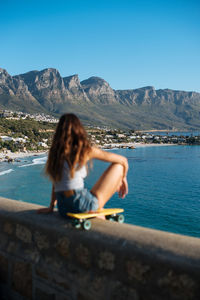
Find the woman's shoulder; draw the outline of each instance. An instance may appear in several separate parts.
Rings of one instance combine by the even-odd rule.
[[[90,151],[88,155],[89,157],[89,159],[96,158],[96,156],[97,156],[104,151],[99,148],[95,146],[92,146],[90,149]]]
[[[92,146],[89,154],[89,159],[98,159],[103,160],[107,159],[105,160],[109,159],[109,158],[111,154],[111,152],[108,152],[99,148],[95,146]]]

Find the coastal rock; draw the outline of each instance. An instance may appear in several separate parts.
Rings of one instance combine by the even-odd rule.
[[[14,162],[14,159],[10,158],[8,158],[7,162],[9,163]]]

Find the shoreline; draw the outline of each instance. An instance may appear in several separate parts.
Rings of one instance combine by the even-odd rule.
[[[157,147],[164,146],[173,146],[176,144],[166,144],[162,143],[164,144],[148,143],[114,143],[110,144],[106,144],[102,147],[100,148],[103,149],[109,149],[107,150],[114,149],[133,149],[133,150],[137,148],[144,147],[150,147],[159,146]]]
[[[19,152],[12,152],[9,150],[5,151],[7,152],[0,152],[0,162],[9,162],[9,163],[19,160],[17,159],[33,156],[38,156],[49,153],[47,152],[49,151],[35,151]]]
[[[48,153],[48,151],[37,151],[17,152],[12,152],[9,150],[5,151],[7,152],[0,152],[0,162],[9,162],[9,163],[19,160],[17,159],[33,156],[38,156],[43,155]],[[176,144],[157,144],[133,143],[118,143],[114,144],[115,143],[111,144],[104,144],[106,145],[99,147],[104,150],[121,149],[134,149],[142,147],[152,147],[159,146],[157,147],[164,146],[173,146]]]

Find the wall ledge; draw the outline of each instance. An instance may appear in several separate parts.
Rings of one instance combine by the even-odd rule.
[[[131,225],[114,223],[97,219],[92,220],[92,229],[88,231],[79,230],[72,227],[71,223],[60,217],[56,210],[53,214],[45,215],[36,214],[36,209],[42,206],[0,197],[0,273],[5,274],[0,280],[2,290],[7,292],[15,299],[42,299],[45,293],[49,295],[54,295],[52,299],[60,299],[67,296],[71,299],[93,299],[113,299],[123,290],[123,295],[127,295],[126,299],[195,299],[200,291],[200,239]],[[16,278],[20,269],[29,280],[24,287]],[[96,283],[89,284],[90,278],[96,278]],[[30,286],[28,292],[26,286]],[[64,283],[60,283],[63,279]]]

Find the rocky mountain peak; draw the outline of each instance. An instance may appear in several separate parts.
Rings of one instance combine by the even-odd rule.
[[[145,86],[147,87],[143,87],[142,89],[147,90],[155,90],[155,87],[153,86]]]
[[[43,92],[44,90],[47,97],[48,91],[59,90],[59,91],[64,89],[64,85],[63,80],[60,74],[57,70],[52,68],[48,68],[41,71],[33,71],[15,76],[15,78],[17,77],[23,80],[28,85],[29,89],[35,96],[39,93],[41,96]]]
[[[66,77],[63,78],[64,83],[65,87],[69,92],[71,94],[71,98],[75,99],[76,102],[77,97],[82,103],[82,101],[87,102],[89,102],[89,100],[80,82],[79,78],[77,74],[74,75]]]
[[[108,83],[109,82],[107,82],[103,79],[99,77],[93,76],[83,81],[81,81],[81,85],[85,88],[83,89],[90,88],[91,86],[94,87],[105,86],[110,87]]]
[[[115,124],[116,127],[124,126],[130,128],[153,128],[157,129],[162,128],[200,128],[200,123],[199,119],[200,111],[200,93],[193,92],[177,91],[166,89],[155,90],[154,86],[148,86],[136,89],[122,90],[113,90],[105,80],[99,77],[94,76],[80,82],[79,78],[77,74],[62,78],[57,69],[49,68],[39,71],[35,70],[16,76],[10,76],[5,69],[0,68],[0,107],[3,109],[13,109],[27,111],[55,113],[60,114],[68,111],[75,111],[83,120],[104,124]]]
[[[66,77],[63,78],[65,86],[70,89],[73,88],[78,87],[76,86],[80,87],[81,85],[80,86],[80,81],[78,75],[79,74],[74,74],[76,75],[73,75]]]
[[[91,101],[98,102],[105,104],[116,102],[115,96],[115,92],[105,80],[99,77],[90,77],[89,79],[82,81],[81,80],[81,85]]]
[[[53,68],[48,68],[43,70],[42,69],[39,73],[38,71],[38,80],[42,80],[46,81],[46,80],[50,82],[55,82],[61,79],[62,79],[62,78],[58,70]]]
[[[54,68],[46,68],[40,71],[42,73],[47,73],[45,72],[50,73],[55,73],[56,74],[60,72],[56,69]]]
[[[7,71],[5,69],[1,68],[0,69],[0,76],[7,75],[9,75]]]
[[[0,84],[6,83],[7,80],[11,80],[12,82],[12,78],[5,69],[1,68],[0,69]]]
[[[15,95],[17,88],[18,82],[12,78],[5,69],[1,68],[0,69],[0,94],[8,94],[12,96]]]
[[[143,101],[139,101],[142,102],[150,101],[148,99],[156,97],[157,95],[155,88],[152,86],[145,86],[147,87],[138,88],[140,89],[135,89],[134,92],[138,94],[140,98],[143,98]]]

